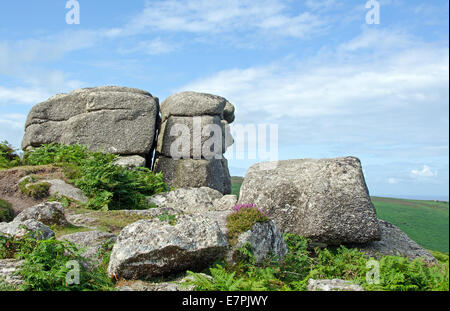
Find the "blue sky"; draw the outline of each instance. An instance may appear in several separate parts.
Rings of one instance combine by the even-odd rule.
[[[361,158],[370,194],[406,197],[448,199],[449,160],[449,5],[447,1],[380,0],[380,24],[366,24],[366,1],[311,0],[307,1],[276,0],[250,1],[174,1],[94,1],[80,0],[80,25],[67,25],[65,0],[44,0],[40,1],[3,1],[0,5],[0,139],[6,139],[15,146],[20,146],[26,115],[33,105],[57,93],[67,92],[80,87],[104,85],[121,85],[144,89],[163,100],[171,94],[185,89],[224,96],[236,106],[236,124],[279,124],[279,159],[336,157],[351,155]],[[248,166],[262,159],[240,160],[229,156],[231,175],[244,175]]]

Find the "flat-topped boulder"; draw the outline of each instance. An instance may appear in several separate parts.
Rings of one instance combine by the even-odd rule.
[[[345,243],[363,243],[380,239],[380,230],[374,206],[371,202],[359,159],[351,157],[332,159],[300,159],[261,163],[251,166],[247,172],[241,188],[239,203],[244,204],[248,203],[255,204],[273,220],[280,231],[306,236],[314,241],[334,245]]]
[[[25,150],[54,142],[68,145],[77,143],[89,146],[90,150],[97,151],[101,150],[111,153],[125,155],[140,155],[145,156],[149,154],[153,145],[159,114],[159,102],[158,98],[145,91],[132,88],[109,86],[79,89],[67,94],[59,94],[33,107],[28,116],[25,127],[25,133],[21,148]]]
[[[169,116],[185,116],[189,117],[206,115],[215,116],[219,116],[222,120],[226,116],[227,120],[230,124],[234,119],[234,106],[226,99],[220,96],[210,94],[194,92],[188,91],[190,92],[182,92],[171,95],[161,103],[161,113],[163,123]],[[224,117],[224,111],[226,107],[226,112]]]

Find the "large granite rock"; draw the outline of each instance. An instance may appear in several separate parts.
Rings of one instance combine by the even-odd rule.
[[[141,220],[127,226],[120,233],[112,251],[108,271],[111,276],[118,279],[144,279],[186,270],[197,270],[205,268],[216,260],[224,256],[227,245],[226,237],[221,231],[217,223],[208,218],[201,215],[184,215],[177,218],[175,226],[159,219]]]
[[[8,238],[16,239],[20,239],[25,237],[29,237],[41,240],[49,239],[54,237],[54,232],[48,227],[42,223],[36,220],[32,219],[27,219],[29,220],[21,221],[15,220],[9,223],[0,223],[0,234]]]
[[[360,161],[352,156],[343,158],[314,160],[307,159],[290,160],[256,164],[249,168],[241,188],[239,204],[254,203],[273,220],[280,231],[298,234],[310,238],[314,241],[334,245],[346,243],[363,243],[380,239],[380,231],[375,209],[371,202],[362,171]]]
[[[159,109],[158,99],[147,92],[137,89],[109,86],[102,87],[79,89],[67,94],[60,94],[52,97],[46,101],[36,105],[32,108],[28,116],[25,127],[25,133],[22,143],[22,149],[26,150],[32,147],[38,147],[43,144],[54,142],[65,144],[74,144],[78,143],[89,146],[91,150],[97,151],[101,150],[115,154],[130,155],[146,155],[150,153],[154,141]]]
[[[432,263],[436,262],[436,260],[430,252],[426,250],[411,239],[401,230],[393,224],[383,220],[379,220],[381,231],[381,241],[373,241],[362,245],[358,244],[350,245],[351,247],[355,247],[372,257],[378,258],[383,255],[398,256],[406,257],[412,260],[419,258],[421,258],[427,262]]]
[[[187,116],[189,117],[206,115],[215,116],[219,116],[222,120],[224,117],[224,109],[227,107],[226,117],[230,120],[234,115],[234,106],[222,97],[210,94],[191,92],[181,92],[172,95],[162,102],[161,107],[161,113],[163,122],[170,116]]]
[[[224,176],[224,170],[222,160],[216,159],[207,160],[205,159],[196,160],[192,159],[181,159],[177,160],[165,157],[160,157],[156,159],[154,170],[156,172],[163,172],[164,180],[166,183],[173,187],[179,188],[198,187],[203,187],[203,186],[215,189],[222,193],[226,194],[229,188],[225,189],[226,179]]]
[[[187,187],[199,187],[204,186],[213,188],[225,194],[231,193],[231,180],[229,174],[227,162],[223,157],[226,148],[232,145],[234,141],[231,135],[229,123],[234,122],[234,106],[222,97],[210,94],[191,92],[182,92],[169,96],[161,105],[162,121],[158,137],[156,157],[154,170],[163,173],[166,182],[171,186],[180,188]]]
[[[170,116],[167,120],[162,123],[159,135],[156,149],[159,154],[176,159],[183,158],[211,158],[217,155],[221,156],[225,151],[225,142],[224,138],[225,126],[221,121],[220,116],[215,116],[203,115],[205,116],[189,117]],[[197,141],[194,137],[198,137]]]
[[[68,224],[65,215],[64,208],[61,203],[57,202],[45,202],[24,210],[19,214],[15,217],[14,221],[19,222],[23,222],[27,220],[32,219],[36,220],[48,226],[53,225],[58,225],[63,226]]]
[[[231,176],[229,172],[228,164],[228,160],[224,157],[223,156],[221,160],[223,171],[223,193],[226,194],[231,194],[232,192],[232,181]]]
[[[275,259],[283,259],[288,252],[288,248],[281,234],[272,221],[269,221],[264,223],[258,222],[253,225],[251,229],[243,233],[239,236],[236,244],[231,247],[227,253],[227,261],[237,261],[241,260],[243,256],[239,250],[247,244],[250,246],[256,263],[260,263],[265,259],[272,257]]]

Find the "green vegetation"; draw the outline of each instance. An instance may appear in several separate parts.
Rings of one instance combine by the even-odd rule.
[[[49,190],[51,186],[51,184],[47,182],[36,182],[35,184],[31,178],[30,179],[26,179],[19,183],[19,190],[24,194],[35,199],[40,199],[45,198],[49,196]]]
[[[147,202],[146,197],[169,190],[167,185],[162,181],[162,174],[156,174],[146,168],[142,168],[130,169],[115,165],[116,155],[88,151],[87,147],[79,145],[72,145],[68,146],[52,143],[53,144],[44,145],[32,151],[25,153],[23,162],[28,165],[45,165],[50,164],[62,167],[65,175],[68,180],[83,191],[89,198],[89,202],[85,205],[91,209],[98,210],[145,209],[153,206]]]
[[[0,143],[0,170],[2,169],[6,169],[17,166],[21,165],[21,160],[15,149],[6,141],[4,141]]]
[[[10,239],[0,236],[0,258],[10,258],[23,259],[24,261],[17,273],[24,281],[24,284],[18,286],[17,290],[50,291],[66,291],[71,290],[75,291],[86,290],[113,290],[113,284],[104,267],[88,269],[83,263],[88,260],[80,256],[84,249],[79,249],[73,244],[66,241],[59,241],[54,239],[44,240],[35,240],[27,237],[19,240]],[[69,278],[72,273],[79,276],[79,280]],[[74,269],[79,269],[79,273],[73,273]],[[72,279],[74,284],[70,284]]]
[[[253,205],[238,205],[234,208],[234,212],[228,215],[226,220],[227,224],[226,224],[228,232],[227,235],[228,241],[231,245],[235,245],[240,234],[251,229],[253,225],[257,222],[264,222],[268,221],[268,217]]]
[[[169,224],[173,226],[176,225],[177,221],[176,215],[169,214],[167,211],[158,216],[158,218],[160,221],[164,221],[169,223]]]
[[[441,202],[414,200],[394,199],[389,198],[371,197],[379,218],[395,224],[411,238],[426,249],[435,250],[448,254],[449,250],[449,206],[448,202]]]
[[[87,227],[76,226],[70,223],[64,226],[56,225],[50,226],[50,228],[55,234],[55,238],[58,238],[62,236],[79,232],[91,231],[93,229],[85,228]]]
[[[394,256],[384,256],[379,260],[380,274],[379,282],[371,282],[372,278],[366,279],[366,275],[374,267],[369,264],[371,259],[356,249],[348,249],[343,246],[336,248],[321,249],[317,248],[312,251],[308,251],[308,242],[305,238],[295,235],[285,234],[284,238],[288,245],[290,252],[281,262],[269,260],[259,265],[255,264],[252,258],[233,265],[224,263],[211,267],[208,272],[212,280],[198,273],[188,272],[194,279],[188,283],[194,285],[196,290],[217,290],[226,291],[237,290],[242,291],[281,290],[306,290],[308,279],[330,279],[337,278],[347,280],[362,286],[367,290],[412,291],[449,290],[449,275],[448,256],[446,261],[430,266],[419,260],[410,261],[406,258]]]
[[[0,199],[0,222],[9,222],[13,220],[14,216],[14,212],[10,203],[2,199]]]
[[[232,176],[232,194],[236,195],[239,199],[240,189],[243,181],[243,177]]]
[[[71,203],[67,210],[74,214],[84,214],[88,218],[92,219],[92,223],[89,224],[93,226],[98,230],[105,232],[115,233],[119,233],[124,227],[139,220],[146,219],[151,219],[151,216],[140,215],[136,213],[128,212],[119,210],[103,211],[94,211],[90,209],[78,206]],[[70,231],[70,228],[64,227],[56,230],[66,230]],[[79,232],[79,230],[74,228],[74,232]]]
[[[18,290],[15,287],[7,283],[4,279],[0,277],[0,292],[13,291]]]

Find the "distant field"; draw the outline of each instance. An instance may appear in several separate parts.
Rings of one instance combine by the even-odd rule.
[[[449,202],[441,202],[387,198],[377,197],[372,197],[372,201],[377,211],[378,218],[388,221],[394,224],[404,231],[409,237],[425,248],[431,250],[435,250],[449,254]],[[232,193],[239,196],[239,193],[243,178],[241,177],[232,177]]]
[[[390,198],[372,197],[372,201],[376,209],[379,218],[390,222],[396,225],[400,228],[411,238],[419,244],[428,249],[448,253],[449,251],[449,204],[446,202],[441,202],[414,200],[396,199]]]

